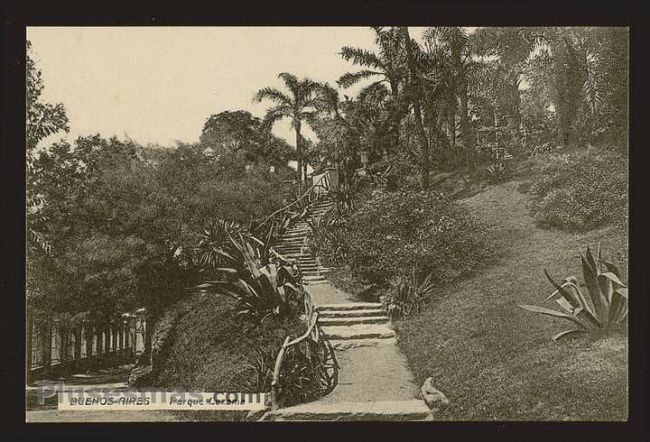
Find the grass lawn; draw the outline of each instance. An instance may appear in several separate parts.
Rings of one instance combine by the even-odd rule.
[[[400,345],[419,383],[433,375],[435,385],[450,398],[450,406],[435,417],[441,420],[625,420],[627,416],[628,386],[628,343],[626,330],[604,338],[582,335],[556,343],[551,340],[552,335],[571,327],[571,323],[528,312],[517,307],[517,303],[538,304],[553,290],[541,271],[546,268],[557,281],[571,274],[583,279],[578,256],[579,247],[602,245],[603,255],[618,265],[627,281],[627,232],[620,228],[610,227],[581,234],[544,230],[537,227],[527,209],[527,196],[518,190],[523,182],[511,181],[488,189],[461,202],[488,226],[502,255],[489,267],[443,288],[441,295],[416,316],[396,323]]]

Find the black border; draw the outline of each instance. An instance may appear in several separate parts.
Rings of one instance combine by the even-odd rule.
[[[2,353],[4,360],[0,365],[0,378],[4,381],[0,402],[2,413],[0,434],[12,435],[14,440],[91,440],[136,439],[177,440],[191,436],[228,440],[274,439],[278,437],[301,440],[345,438],[426,439],[449,440],[509,439],[516,440],[648,440],[648,334],[647,321],[649,287],[647,283],[648,241],[648,164],[648,91],[647,36],[641,2],[623,1],[510,0],[506,1],[439,0],[430,2],[407,0],[301,2],[267,1],[222,4],[215,2],[200,8],[181,3],[173,6],[159,2],[28,2],[6,1],[0,6],[2,14],[2,112],[1,177],[4,181],[0,187],[3,262],[0,273],[2,299]],[[631,49],[630,138],[631,151],[630,222],[630,285],[632,289],[630,356],[630,414],[628,423],[543,423],[521,422],[469,423],[290,423],[244,423],[24,424],[24,417],[24,121],[24,47],[26,26],[103,26],[312,25],[344,25],[367,26],[377,24],[422,26],[439,24],[454,25],[593,25],[630,26]]]

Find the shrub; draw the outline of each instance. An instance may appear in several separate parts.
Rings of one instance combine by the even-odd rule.
[[[327,211],[320,219],[306,219],[311,226],[311,230],[307,238],[308,245],[311,252],[314,256],[317,256],[327,264],[332,264],[341,262],[345,260],[347,255],[347,245],[346,241],[348,217],[351,211],[340,206],[337,206]]]
[[[500,183],[506,181],[510,177],[511,173],[510,162],[505,160],[496,160],[486,168],[486,174],[487,178],[491,183],[495,184]]]
[[[278,382],[279,389],[278,401],[280,406],[285,407],[315,400],[331,391],[335,386],[331,381],[328,371],[335,363],[330,358],[333,354],[330,345],[324,341],[317,342],[311,339],[307,339],[298,344],[287,348],[280,368]],[[274,347],[262,346],[256,347],[248,363],[243,366],[244,371],[249,375],[249,381],[243,386],[245,391],[270,392],[272,388],[273,374],[280,347],[279,345]]]
[[[568,155],[553,157],[543,170],[540,176],[530,189],[531,211],[541,226],[557,228],[570,231],[585,231],[613,223],[625,223],[627,219],[627,160],[622,156],[609,152],[582,151]]]
[[[387,282],[390,278],[407,272],[414,268],[418,275],[432,274],[432,283],[439,283],[451,280],[475,268],[493,254],[484,237],[484,230],[465,209],[443,194],[432,192],[395,192],[391,193],[377,193],[358,208],[350,220],[346,237],[348,253],[347,260],[354,274],[370,281],[382,284]]]
[[[414,313],[419,312],[421,304],[424,302],[433,294],[434,286],[431,282],[431,274],[422,280],[418,277],[414,268],[409,276],[401,275],[390,280],[391,290],[384,301],[384,307],[391,318],[407,317]]]
[[[545,315],[569,320],[575,324],[577,328],[561,332],[552,338],[556,341],[565,336],[578,332],[597,331],[606,332],[626,319],[628,312],[628,288],[620,279],[620,272],[616,266],[602,259],[599,251],[597,262],[588,247],[586,253],[581,255],[584,283],[580,283],[575,276],[565,278],[561,284],[556,283],[545,270],[544,272],[549,281],[557,289],[544,301],[555,300],[561,308],[559,311],[543,307],[528,305],[520,305],[522,309]],[[587,287],[587,296],[582,292],[581,287]]]

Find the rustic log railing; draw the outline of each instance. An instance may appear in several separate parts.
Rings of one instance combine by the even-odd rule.
[[[290,203],[272,213],[255,227],[255,230],[259,230],[270,222],[272,230],[277,228],[284,229],[296,217],[304,214],[308,207],[329,191],[330,187],[330,180],[329,173],[325,173],[315,182],[300,196]],[[299,211],[298,215],[290,218],[291,211]]]
[[[293,347],[297,347],[304,343],[309,344],[308,340],[316,344],[316,351],[312,353],[308,354],[309,360],[316,365],[316,369],[319,377],[318,381],[321,388],[321,395],[324,395],[332,391],[336,386],[338,382],[338,373],[339,369],[334,350],[326,335],[323,333],[318,322],[319,314],[315,310],[313,302],[309,293],[305,291],[304,303],[305,315],[308,326],[306,332],[302,335],[292,340],[289,336],[286,337],[279,351],[275,362],[271,387],[271,394],[272,410],[279,408],[280,382],[282,364],[288,351]],[[315,347],[307,345],[302,347],[308,352]]]

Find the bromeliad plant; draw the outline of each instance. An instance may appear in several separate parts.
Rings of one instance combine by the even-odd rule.
[[[488,178],[490,182],[495,184],[500,183],[504,181],[509,177],[510,173],[509,163],[502,159],[498,159],[486,168],[486,173]]]
[[[239,233],[240,227],[236,222],[220,219],[210,219],[199,229],[198,236],[198,243],[195,249],[196,258],[201,269],[212,269],[224,264],[224,258],[223,251],[228,249],[230,244],[230,237]]]
[[[236,314],[253,323],[260,324],[272,317],[281,320],[296,316],[303,301],[304,293],[299,272],[296,266],[283,259],[280,255],[275,254],[261,241],[253,237],[246,238],[240,234],[238,240],[231,237],[232,253],[221,251],[230,266],[215,269],[222,277],[216,280],[206,282],[196,287],[197,289],[231,297],[236,301],[234,308]]]
[[[421,280],[413,267],[409,276],[401,275],[390,280],[391,291],[388,297],[384,301],[384,305],[387,312],[392,319],[407,317],[420,311],[421,304],[429,298],[433,293],[435,285],[431,282],[432,274]]]
[[[560,285],[553,280],[545,269],[544,273],[556,290],[544,301],[555,300],[560,307],[560,311],[544,307],[529,305],[518,305],[523,309],[548,316],[565,319],[574,323],[577,328],[561,332],[554,336],[552,340],[556,341],[570,334],[593,331],[605,333],[626,320],[628,313],[628,290],[626,285],[621,281],[619,269],[613,264],[602,259],[600,249],[597,262],[588,247],[585,254],[581,253],[581,260],[583,272],[584,283],[580,283],[575,276],[566,277]],[[586,294],[581,288],[586,288]]]
[[[345,219],[339,218],[328,217],[329,211],[320,220],[306,219],[311,228],[307,238],[308,245],[313,255],[317,255],[327,263],[334,263],[346,261],[347,253],[347,248],[346,233],[347,231]]]

